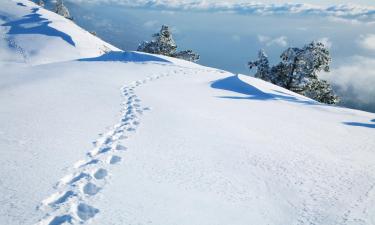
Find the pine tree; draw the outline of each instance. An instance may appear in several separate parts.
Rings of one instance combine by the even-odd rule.
[[[328,49],[321,43],[317,42],[312,42],[301,49],[299,48],[289,48],[281,54],[282,63],[287,71],[286,77],[285,84],[285,88],[297,92],[302,92],[306,87],[309,83],[310,80],[318,79],[318,72],[324,71],[329,73],[329,66],[331,59]],[[285,79],[283,76],[282,79]]]
[[[68,10],[64,4],[63,5],[63,0],[57,0],[55,8],[55,13],[56,13],[68,19],[73,20],[73,19],[70,14]]]
[[[255,77],[268,81],[272,81],[271,77],[268,57],[263,49],[261,49],[258,53],[258,58],[256,61],[252,61],[248,63],[249,68],[251,69],[255,67],[257,68],[257,72],[255,73]]]
[[[316,79],[314,80],[308,84],[306,90],[302,93],[306,96],[322,103],[329,104],[337,104],[339,101],[339,97],[335,95],[330,84],[327,81],[323,80]]]
[[[323,103],[332,104],[336,104],[339,100],[337,96],[334,93],[330,85],[326,81],[318,79],[318,73],[323,71],[325,72],[329,72],[331,59],[328,49],[321,42],[311,42],[310,44],[306,45],[302,48],[289,48],[282,53],[280,57],[282,61],[269,69],[268,59],[264,52],[260,51],[258,55],[258,60],[253,62],[249,62],[250,69],[257,67],[257,72],[254,76],[262,79],[300,94],[302,94]]]
[[[150,41],[145,41],[139,45],[137,51],[145,52],[153,54],[158,54],[182,59],[195,62],[199,60],[200,56],[196,53],[195,53],[191,50],[187,50],[179,52],[177,52],[177,46],[174,40],[171,32],[168,26],[164,25],[163,25],[159,33],[154,34],[153,37],[154,39]]]
[[[139,46],[137,50],[140,51],[155,54],[159,54],[163,55],[170,56],[176,53],[177,46],[173,38],[170,30],[168,26],[164,25],[163,25],[159,33],[155,33],[153,36],[153,40],[149,42],[144,42]]]

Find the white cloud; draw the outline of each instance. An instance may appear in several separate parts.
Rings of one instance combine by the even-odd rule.
[[[366,35],[361,35],[358,41],[359,46],[367,50],[375,51],[375,34],[368,34]]]
[[[145,22],[143,25],[143,26],[148,27],[155,27],[159,22],[156,20],[152,20]]]
[[[328,20],[336,23],[339,23],[347,25],[360,25],[363,23],[359,20],[354,18],[345,18],[334,16],[330,16],[329,15]]]
[[[203,0],[75,0],[79,2],[85,2],[98,3],[103,2],[120,4],[133,7],[142,7],[155,8],[159,10],[198,10],[222,12],[235,12],[243,14],[256,14],[260,15],[281,14],[294,14],[301,15],[326,16],[334,18],[339,18],[348,19],[348,21],[360,21],[362,22],[375,20],[375,13],[374,15],[375,7],[373,6],[363,6],[352,4],[340,4],[331,6],[327,6],[299,3],[264,3],[240,0],[213,1]]]
[[[322,74],[322,78],[326,79],[337,88],[339,92],[338,94],[342,96],[343,101],[358,105],[359,106],[364,106],[364,109],[370,109],[375,110],[375,58],[359,56],[349,58],[347,63],[337,68],[332,69],[332,72],[328,74]]]
[[[258,38],[259,42],[263,43],[268,42],[271,38],[269,36],[259,35],[258,34]]]
[[[270,36],[258,35],[258,38],[259,42],[267,46],[278,45],[276,46],[286,47],[288,45],[288,41],[286,36],[282,36],[274,38],[268,37]]]

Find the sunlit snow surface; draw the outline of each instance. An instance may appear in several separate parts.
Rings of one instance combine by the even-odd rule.
[[[375,151],[375,114],[338,107],[327,106],[260,80],[170,58],[134,52],[123,52],[91,35],[71,22],[35,6],[26,0],[0,2],[1,34],[0,89],[0,224],[22,225],[27,224],[59,225],[64,224],[141,224],[174,225],[323,224],[375,224]],[[25,19],[36,18],[28,23],[22,23],[22,30],[34,31],[11,33],[12,25]]]

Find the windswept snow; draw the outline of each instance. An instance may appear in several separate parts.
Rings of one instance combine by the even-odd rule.
[[[122,51],[104,42],[78,27],[72,22],[38,7],[28,0],[0,2],[0,103],[0,166],[0,224],[24,225],[96,224],[219,225],[276,224],[375,224],[375,114],[320,104],[307,98],[260,80],[162,56]]]

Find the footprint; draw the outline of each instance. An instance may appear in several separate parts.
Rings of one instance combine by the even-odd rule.
[[[80,203],[77,207],[77,214],[80,219],[84,221],[88,221],[87,220],[93,217],[98,213],[99,213],[99,210],[91,206],[84,203]]]
[[[91,196],[95,195],[99,192],[101,188],[100,188],[94,184],[90,182],[86,184],[83,188],[83,192],[86,194]]]
[[[104,144],[110,144],[112,141],[113,140],[109,137],[105,139]]]
[[[130,124],[130,122],[126,122],[122,124],[125,126],[129,126]]]
[[[91,176],[88,174],[83,172],[81,173],[80,173],[76,176],[72,178],[69,182],[70,186],[71,185],[81,180],[82,179],[86,178],[90,178]]]
[[[118,138],[121,140],[128,139],[128,136],[124,135],[122,135]]]
[[[130,132],[135,132],[136,130],[137,129],[131,127],[126,130]]]
[[[110,164],[116,164],[120,162],[121,161],[121,157],[117,156],[112,156],[109,161]]]
[[[125,122],[126,122],[132,119],[127,116],[120,121]]]
[[[98,159],[93,159],[87,162],[88,161],[80,161],[76,163],[74,167],[76,168],[80,168],[90,165],[96,164],[100,162]]]
[[[72,224],[73,220],[72,216],[68,215],[63,215],[61,216],[57,216],[52,219],[48,224],[49,225],[57,225],[68,224]]]
[[[127,149],[128,148],[122,145],[117,144],[119,145],[116,146],[116,150],[121,151],[126,151]]]
[[[72,191],[68,191],[63,194],[58,196],[59,195],[55,195],[51,197],[51,199],[46,200],[46,204],[49,200],[50,202],[47,204],[52,207],[56,207],[56,206],[65,202],[70,198],[76,196],[78,196]]]
[[[127,115],[132,115],[134,113],[133,108],[134,107],[129,107],[129,108],[126,112]]]
[[[140,123],[139,121],[133,121],[133,125],[137,126],[141,124]]]
[[[101,168],[99,169],[95,172],[94,177],[99,180],[104,179],[108,174],[107,170]]]
[[[102,154],[107,152],[111,150],[111,148],[109,147],[105,147],[101,148],[98,152],[98,154]]]

